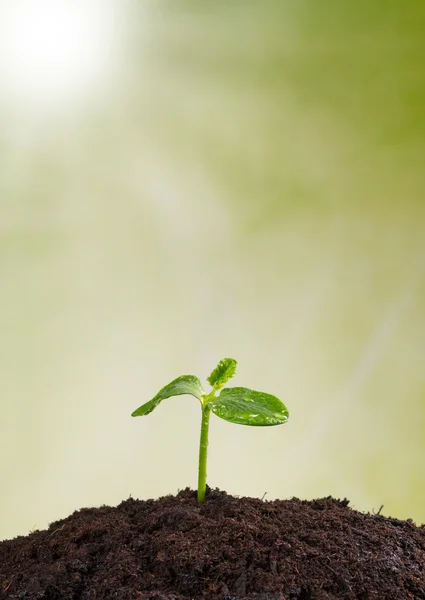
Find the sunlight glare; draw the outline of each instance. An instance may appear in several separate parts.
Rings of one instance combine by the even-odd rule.
[[[87,97],[99,84],[105,76],[110,65],[113,47],[114,25],[114,14],[111,3],[98,0],[40,0],[36,2],[29,0],[12,0],[0,3],[0,76],[1,96],[19,104],[25,104],[26,110],[53,109]]]

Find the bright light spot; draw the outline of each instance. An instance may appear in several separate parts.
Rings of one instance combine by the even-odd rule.
[[[3,0],[0,5],[0,97],[24,106],[28,111],[52,110],[85,98],[96,89],[108,73],[114,53],[115,19],[116,15],[110,2],[103,0]]]

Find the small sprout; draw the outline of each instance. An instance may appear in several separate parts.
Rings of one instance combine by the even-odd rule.
[[[182,375],[161,389],[153,399],[141,406],[132,413],[133,417],[146,415],[153,411],[163,400],[172,396],[187,394],[192,395],[200,401],[202,412],[198,475],[198,502],[202,503],[205,499],[206,485],[206,471],[209,425],[209,420],[211,411],[224,420],[234,423],[252,426],[270,426],[283,424],[289,419],[289,413],[285,405],[276,396],[242,387],[226,388],[222,389],[225,383],[235,375],[237,362],[230,358],[222,359],[207,380],[213,388],[208,394],[204,392],[200,381],[197,377],[190,375]]]

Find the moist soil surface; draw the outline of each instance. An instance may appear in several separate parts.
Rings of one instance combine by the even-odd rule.
[[[310,501],[292,500],[264,501],[252,498],[237,498],[217,490],[208,490],[205,503],[198,506],[195,492],[187,489],[177,495],[144,501],[128,499],[116,507],[85,508],[64,519],[52,523],[48,529],[0,543],[0,600],[100,600],[114,598],[122,600],[228,600],[245,598],[251,600],[326,600],[343,599],[416,600],[425,599],[425,527],[375,514],[363,514],[350,508],[347,501],[327,498]]]

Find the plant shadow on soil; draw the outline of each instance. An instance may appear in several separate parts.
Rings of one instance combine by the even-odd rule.
[[[221,491],[208,489],[205,504],[198,505],[195,491],[186,488],[175,496],[143,501],[130,498],[116,507],[84,508],[40,531],[0,543],[0,600],[105,600],[115,598],[121,600],[231,600],[244,598],[248,600],[405,600],[425,600],[425,526],[418,527],[411,521],[403,521],[374,514],[363,514],[350,508],[347,501],[327,498],[304,502],[299,499],[267,501],[251,498],[236,498]]]

